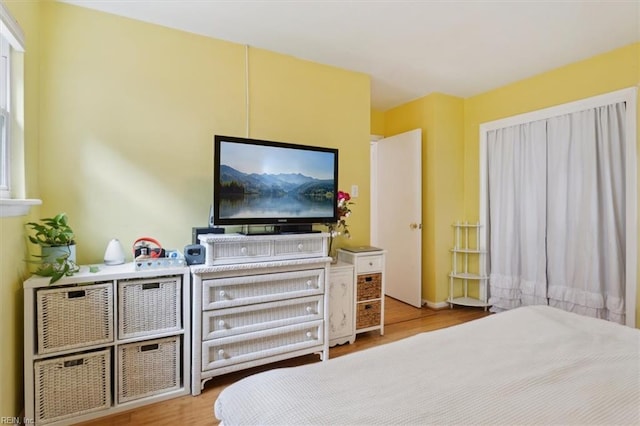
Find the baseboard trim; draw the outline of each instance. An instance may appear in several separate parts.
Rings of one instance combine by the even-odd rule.
[[[449,307],[449,303],[445,301],[439,302],[433,302],[426,300],[422,299],[422,304],[425,305],[430,308],[433,309],[437,310],[447,308]]]

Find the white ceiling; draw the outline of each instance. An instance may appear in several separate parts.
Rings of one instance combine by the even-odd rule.
[[[323,0],[69,0],[65,2],[207,36],[287,54],[300,58],[369,74],[371,78],[372,107],[385,110],[435,91],[461,97],[468,97],[640,40],[640,0],[576,0],[444,1]]]

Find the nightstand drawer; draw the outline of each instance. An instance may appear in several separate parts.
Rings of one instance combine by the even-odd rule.
[[[375,299],[380,299],[382,296],[382,273],[375,273],[373,274],[366,274],[358,275],[357,280],[357,301],[361,301]]]
[[[379,327],[381,324],[381,302],[381,300],[374,301],[359,303],[357,304],[356,323],[356,330],[364,329],[370,327]]]
[[[365,256],[357,258],[356,270],[358,273],[362,273],[375,272],[382,271],[383,267],[383,256],[379,255],[375,255],[373,256]]]

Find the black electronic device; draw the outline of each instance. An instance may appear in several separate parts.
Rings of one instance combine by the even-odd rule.
[[[271,225],[274,232],[308,232],[312,224],[335,223],[338,219],[337,203],[338,187],[338,150],[331,148],[216,135],[214,139],[214,196],[210,223],[220,226],[238,225],[244,227],[243,232],[251,233],[252,225]]]
[[[205,248],[203,245],[195,244],[185,246],[184,251],[184,255],[187,265],[205,264]]]
[[[226,229],[219,227],[192,227],[192,244],[199,244],[199,238],[198,240],[199,235],[206,234],[224,234]]]

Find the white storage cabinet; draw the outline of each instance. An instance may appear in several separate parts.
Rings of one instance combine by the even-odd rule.
[[[353,343],[356,337],[355,328],[355,321],[354,266],[350,264],[342,262],[338,262],[330,266],[329,291],[329,345],[333,346],[346,343]]]
[[[192,395],[200,394],[206,381],[223,374],[302,355],[318,353],[323,361],[328,359],[328,302],[327,281],[330,258],[326,255],[328,234],[323,233],[271,235],[207,234],[199,237],[206,250],[206,264],[191,266],[192,280]]]
[[[385,281],[385,250],[354,252],[344,249],[338,249],[338,260],[354,265],[355,299],[355,330],[356,334],[370,331],[379,330],[380,334],[384,335],[384,303]]]
[[[24,282],[24,337],[25,417],[39,425],[65,425],[88,420],[189,393],[190,389],[190,356],[189,289],[189,268],[183,267],[138,271],[130,264],[115,266],[99,265],[99,272],[93,273],[85,265],[73,277],[66,277],[50,286],[48,278],[34,276]]]

